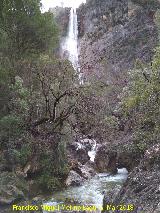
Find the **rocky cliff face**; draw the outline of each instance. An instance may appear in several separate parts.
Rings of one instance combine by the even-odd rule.
[[[90,0],[85,4],[84,4],[77,10],[79,27],[80,53],[79,60],[80,58],[81,71],[86,79],[90,79],[91,77],[95,76],[110,84],[119,84],[123,86],[126,82],[126,70],[133,68],[136,60],[138,59],[144,62],[150,62],[154,48],[157,43],[157,30],[154,21],[154,16],[156,9],[155,4],[150,4],[145,1],[117,0]]]
[[[125,86],[128,80],[127,75],[128,70],[134,68],[136,61],[149,62],[151,61],[153,55],[153,51],[158,41],[158,33],[154,18],[157,9],[160,8],[160,1],[156,0],[88,0],[86,4],[84,4],[77,10],[79,27],[79,58],[81,67],[81,71],[86,81],[91,80],[94,76],[109,85],[117,86],[118,85],[120,89],[113,94],[111,98],[115,100],[114,105],[116,105],[116,99],[123,86]],[[160,169],[159,152],[160,148],[159,145],[155,145],[147,150],[143,158],[136,150],[134,154],[132,150],[127,152],[122,150],[120,146],[117,146],[120,151],[116,157],[118,161],[113,164],[120,168],[123,167],[127,168],[130,173],[126,183],[119,192],[111,192],[111,196],[108,192],[104,199],[104,208],[107,204],[110,205],[117,206],[122,204],[126,206],[131,204],[135,207],[132,212],[137,213],[156,213],[160,212],[159,169]],[[105,147],[105,152],[100,151],[104,155],[103,159],[99,158],[95,158],[97,165],[97,167],[104,170],[105,166],[108,170],[107,158],[108,154]],[[121,141],[122,147],[126,144],[127,148],[132,146],[127,139],[125,142],[125,134],[117,141]],[[131,132],[126,131],[127,138],[131,138]],[[114,147],[118,142],[114,141]],[[114,212],[108,210],[107,212]],[[118,210],[116,212],[122,212]]]

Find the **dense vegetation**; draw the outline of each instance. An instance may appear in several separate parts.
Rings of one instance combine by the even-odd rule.
[[[134,137],[137,142],[138,147],[143,149],[149,145],[151,145],[159,141],[160,134],[160,121],[159,117],[160,103],[160,82],[159,61],[160,57],[159,52],[159,48],[157,48],[156,54],[152,62],[152,64],[147,67],[141,66],[133,71],[133,73],[130,73],[130,81],[127,88],[125,88],[126,91],[124,92],[122,100],[123,100],[123,106],[122,104],[123,112],[125,117],[130,119],[131,127],[134,131]]]
[[[78,77],[71,64],[56,57],[56,49],[58,45],[59,37],[59,31],[52,14],[48,12],[42,14],[40,1],[20,1],[12,0],[10,1],[3,1],[0,13],[0,82],[1,98],[0,125],[0,150],[2,154],[0,160],[2,166],[1,170],[21,174],[29,179],[35,179],[42,189],[56,189],[63,186],[63,181],[68,173],[68,165],[66,157],[66,143],[72,142],[73,136],[81,134],[96,136],[102,125],[96,130],[97,124],[101,123],[102,116],[104,115],[103,111],[98,113],[99,109],[103,104],[105,109],[104,100],[101,100],[105,86],[100,83],[81,85],[78,82]]]
[[[124,131],[124,126],[128,126],[127,129],[133,136],[134,142],[134,146],[143,152],[150,145],[159,141],[160,137],[160,122],[159,117],[160,107],[160,51],[158,47],[153,62],[149,65],[145,65],[138,61],[135,70],[130,71],[129,82],[118,98],[120,102],[117,107],[117,102],[113,101],[116,88],[110,86],[100,81],[87,82],[83,85],[79,85],[77,76],[72,66],[69,62],[58,59],[55,55],[56,44],[58,44],[58,29],[54,21],[54,17],[49,12],[41,14],[41,4],[39,0],[2,0],[0,10],[0,108],[0,151],[1,155],[0,162],[3,166],[2,171],[23,172],[29,178],[35,178],[42,188],[46,187],[50,189],[54,189],[62,186],[63,180],[66,176],[68,172],[68,166],[66,156],[66,143],[72,140],[73,136],[76,134],[88,135],[99,140],[100,142],[113,141],[118,133]]]
[[[38,178],[39,182],[43,185],[54,188],[55,186],[60,184],[59,177],[60,175],[60,181],[67,171],[64,147],[61,142],[62,138],[60,136],[63,128],[63,124],[72,110],[74,103],[72,100],[72,88],[75,77],[72,66],[66,62],[60,61],[54,57],[54,50],[58,41],[58,29],[54,21],[53,15],[49,13],[41,13],[41,5],[40,1],[5,0],[1,2],[0,15],[0,87],[1,93],[0,130],[0,150],[2,151],[1,162],[5,162],[3,170],[15,171],[18,167],[21,171],[30,161],[36,167],[36,162],[41,162],[40,167],[37,172],[43,171]],[[36,169],[32,167],[31,173],[34,173]],[[50,135],[54,135],[54,138],[50,139]],[[54,148],[54,157],[52,154]]]

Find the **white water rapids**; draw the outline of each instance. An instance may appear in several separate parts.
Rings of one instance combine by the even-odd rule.
[[[107,173],[102,173],[98,174],[91,179],[86,181],[82,186],[67,187],[69,188],[62,190],[64,191],[55,192],[51,200],[45,202],[45,205],[51,206],[55,206],[59,204],[62,205],[66,203],[66,200],[73,200],[78,201],[81,205],[85,205],[87,206],[92,205],[96,207],[98,211],[94,211],[95,213],[99,213],[103,203],[103,191],[105,190],[106,192],[114,188],[118,188],[120,189],[122,185],[126,180],[128,175],[128,173],[126,169],[119,169],[117,174],[113,176],[111,176]],[[47,211],[44,211],[44,213],[47,213]]]

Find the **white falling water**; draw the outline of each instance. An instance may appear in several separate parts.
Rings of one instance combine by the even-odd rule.
[[[80,71],[78,60],[78,24],[77,19],[76,6],[75,8],[71,8],[70,13],[69,25],[67,37],[65,39],[64,43],[62,43],[62,53],[63,57],[67,57],[67,58],[72,64],[74,68],[78,73],[80,82],[82,85],[82,80],[81,76]]]
[[[93,143],[91,151],[88,151],[88,156],[90,157],[90,161],[94,162],[94,161],[96,154],[96,150],[97,144],[95,140],[92,140]]]

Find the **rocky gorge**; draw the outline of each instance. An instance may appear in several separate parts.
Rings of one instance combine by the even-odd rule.
[[[77,11],[78,15],[79,39],[79,58],[82,72],[86,81],[89,81],[93,78],[97,78],[108,85],[118,85],[119,89],[116,93],[114,97],[110,102],[114,108],[118,100],[117,98],[121,90],[128,83],[127,74],[128,70],[133,69],[137,61],[140,61],[144,63],[151,62],[154,51],[158,41],[158,35],[157,26],[155,22],[155,16],[156,12],[160,7],[160,1],[116,1],[98,1],[94,0],[80,6]],[[114,209],[115,206],[122,204],[128,205],[132,203],[134,207],[132,211],[136,213],[145,212],[149,213],[154,212],[159,212],[160,199],[159,188],[160,184],[158,176],[159,176],[159,164],[160,166],[158,151],[159,153],[159,144],[149,147],[143,155],[132,149],[132,141],[131,137],[132,133],[124,130],[123,136],[120,136],[118,140],[113,141],[106,143],[106,145],[99,148],[95,160],[96,167],[99,172],[108,171],[111,164],[112,172],[116,172],[117,168],[125,167],[130,173],[126,182],[120,191],[121,192],[110,193],[106,192],[104,199],[104,208],[110,204],[114,207],[112,210],[105,210],[102,212],[113,212]],[[116,210],[115,212],[123,212],[120,210]],[[126,141],[125,137],[131,138]],[[129,212],[128,210],[124,208],[125,212]],[[150,160],[156,158],[156,160]]]
[[[51,8],[50,12],[54,14],[56,24],[59,28],[59,45],[55,50],[57,57],[68,58],[70,62],[66,67],[59,60],[58,65],[59,69],[51,65],[42,67],[44,72],[38,75],[42,87],[44,103],[41,110],[39,105],[41,101],[37,102],[35,111],[38,118],[44,113],[40,111],[46,107],[46,116],[54,114],[52,118],[42,118],[42,126],[32,127],[26,130],[32,133],[29,141],[33,146],[23,149],[22,144],[27,144],[25,136],[16,139],[16,145],[8,149],[6,145],[4,150],[0,152],[0,213],[12,213],[11,205],[17,203],[21,205],[33,204],[38,205],[45,204],[52,205],[60,204],[77,205],[90,204],[100,206],[104,206],[95,212],[113,212],[156,213],[160,212],[160,170],[159,121],[159,78],[156,74],[151,78],[152,68],[159,69],[159,56],[155,55],[155,48],[158,44],[159,40],[158,24],[156,18],[160,8],[160,1],[156,0],[88,0],[77,9],[68,7],[64,8],[60,7]],[[122,99],[126,101],[125,92],[130,90],[130,82],[129,73],[134,72],[135,66],[140,70],[144,80],[139,79],[131,85],[138,93],[127,101],[122,108]],[[75,68],[74,74],[71,78],[64,76],[69,66],[69,73],[71,73],[70,63]],[[57,75],[49,87],[49,85],[54,70]],[[71,51],[66,50],[62,55],[61,49],[65,50],[66,42]],[[13,148],[17,147],[23,151],[21,155]],[[42,61],[49,61],[48,56],[43,56]],[[73,81],[76,72],[79,83]],[[128,204],[133,206],[132,212],[127,209]],[[138,103],[142,99],[149,107],[143,107],[143,102]],[[79,212],[87,213],[92,211],[70,211],[74,213]],[[135,123],[142,118],[142,126]],[[123,205],[123,210],[115,209],[119,205]],[[54,121],[59,124],[58,128],[54,128]],[[77,90],[77,87],[84,87],[84,91]],[[144,91],[138,88],[144,84]],[[54,102],[49,99],[52,94]],[[67,108],[68,99],[71,105]],[[72,61],[72,53],[76,54]],[[77,103],[73,105],[75,96]],[[155,91],[155,96],[152,95],[151,91]],[[45,74],[51,68],[49,75]],[[63,104],[59,109],[57,104]],[[143,119],[145,112],[148,116]],[[47,82],[43,81],[47,75]],[[76,89],[72,90],[72,83]],[[52,212],[66,212],[61,210]],[[53,106],[52,113],[49,107]],[[39,123],[37,118],[34,124]],[[100,87],[94,87],[100,83]],[[107,89],[103,94],[103,88]],[[24,90],[22,94],[20,98],[24,96]],[[57,113],[61,116],[56,118]],[[142,107],[142,111],[137,110]],[[105,207],[109,205],[109,210]],[[139,132],[138,140],[136,137]],[[64,86],[65,90],[61,91]],[[51,170],[51,173],[46,173]]]

